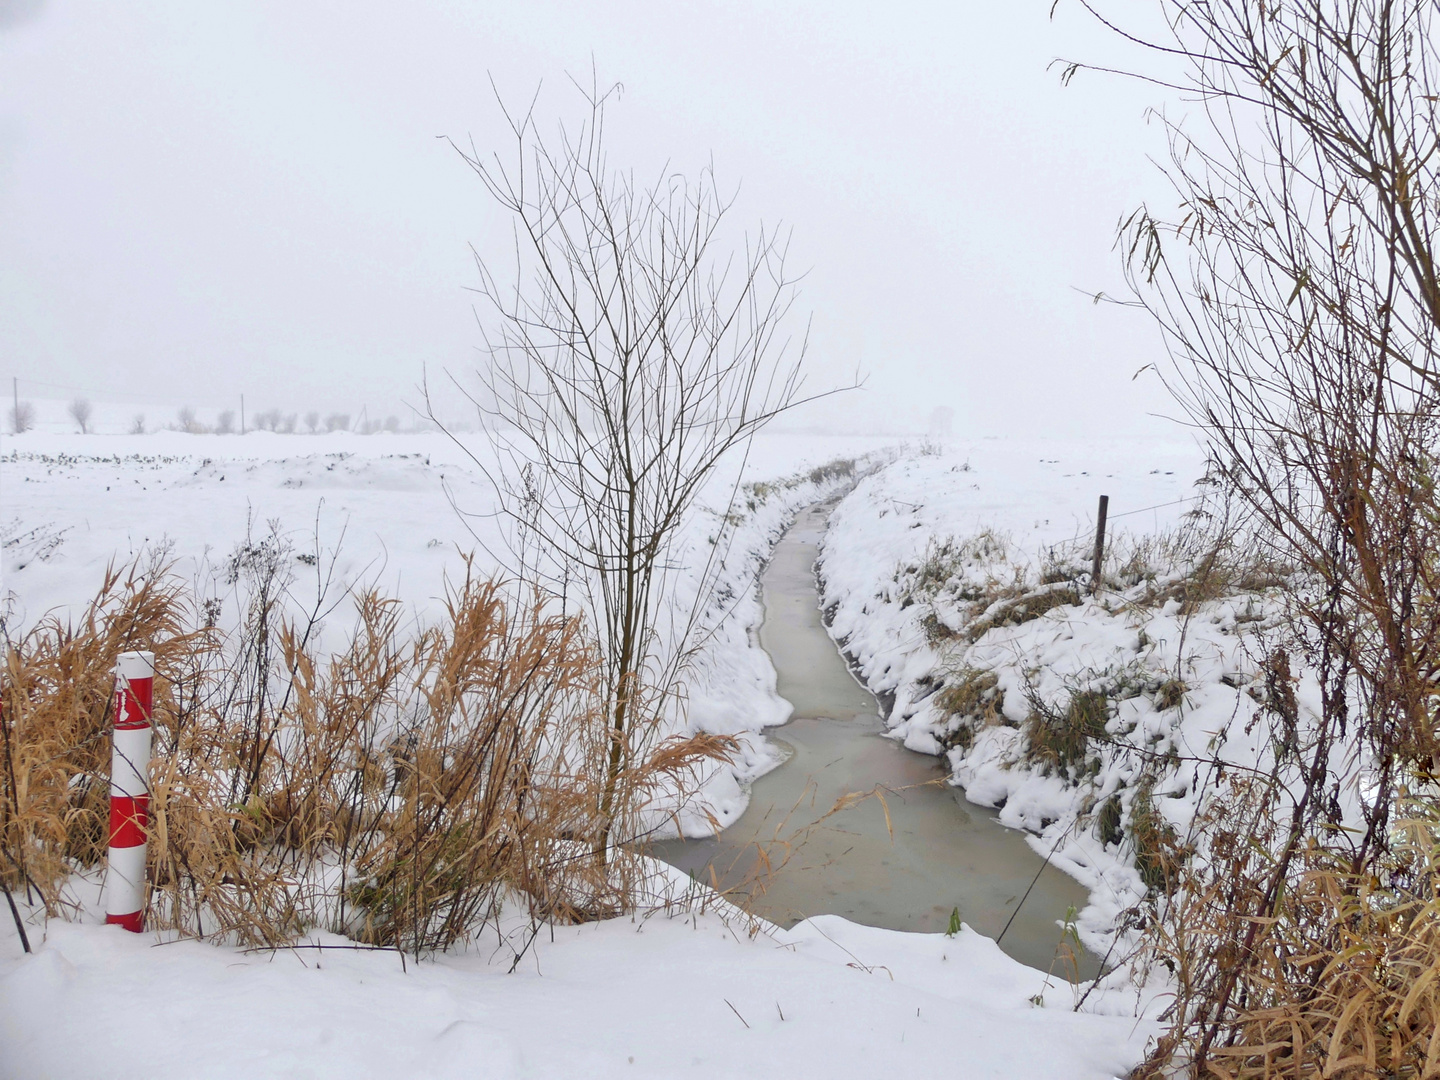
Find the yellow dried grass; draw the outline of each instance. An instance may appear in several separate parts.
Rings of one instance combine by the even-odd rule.
[[[137,647],[156,651],[151,827],[149,925],[251,945],[277,945],[313,926],[324,926],[375,944],[419,952],[446,948],[495,918],[507,897],[527,902],[535,919],[577,920],[613,915],[632,906],[639,884],[641,842],[613,844],[596,858],[597,837],[639,838],[638,822],[658,793],[682,790],[703,760],[726,758],[734,744],[723,738],[653,740],[654,729],[637,728],[609,821],[600,812],[611,740],[603,714],[602,664],[579,619],[557,616],[543,595],[522,596],[467,569],[436,625],[406,634],[401,604],[371,591],[356,597],[354,627],[346,647],[327,658],[315,654],[310,623],[292,619],[272,581],[260,580],[239,627],[227,634],[205,625],[204,607],[161,567],[137,565],[108,577],[77,626],[49,619],[6,647],[0,804],[1,881],[42,900],[51,916],[71,912],[66,882],[104,858],[109,760],[108,712],[116,655]]]
[[[1151,931],[1155,957],[1173,972],[1180,990],[1174,1027],[1137,1076],[1164,1076],[1190,1062],[1185,1074],[1239,1080],[1345,1080],[1440,1077],[1440,810],[1432,803],[1412,802],[1394,831],[1390,851],[1378,872],[1353,873],[1347,858],[1313,841],[1303,850],[1296,869],[1265,916],[1242,918],[1234,912],[1256,910],[1255,898],[1268,866],[1266,830],[1233,813],[1212,817],[1217,864],[1207,871],[1188,869],[1170,913]],[[1236,989],[1203,1063],[1194,1060],[1194,1052],[1213,1015],[1217,971],[1238,970]],[[1252,923],[1259,929],[1247,950],[1242,943]]]

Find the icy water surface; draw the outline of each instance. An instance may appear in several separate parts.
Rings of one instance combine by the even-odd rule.
[[[768,734],[791,753],[787,762],[754,783],[749,809],[716,839],[665,842],[653,846],[656,855],[708,881],[712,871],[723,888],[740,886],[756,913],[785,926],[813,914],[833,913],[861,923],[906,931],[943,932],[957,906],[963,922],[991,938],[999,936],[1027,891],[1031,891],[1000,943],[1005,952],[1028,965],[1068,975],[1069,969],[1055,954],[1068,908],[1080,909],[1088,899],[1082,885],[1042,861],[1019,832],[1001,826],[991,811],[966,803],[962,791],[945,785],[942,759],[912,752],[882,735],[883,725],[875,698],[856,681],[821,623],[813,568],[830,507],[821,503],[802,514],[777,547],[762,580],[766,613],[760,639],[777,668],[779,693],[794,705],[793,720]],[[757,842],[766,848],[772,869],[756,888]],[[880,792],[826,817],[840,798],[876,789]],[[1093,977],[1100,968],[1094,957],[1080,954],[1080,976]]]

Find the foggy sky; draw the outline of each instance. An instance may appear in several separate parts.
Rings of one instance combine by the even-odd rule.
[[[1049,20],[1050,0],[918,4],[778,3],[135,3],[0,0],[0,376],[20,376],[24,397],[85,395],[162,406],[227,406],[243,392],[252,408],[386,410],[414,399],[422,364],[461,372],[477,363],[469,244],[502,256],[508,233],[478,183],[438,135],[494,146],[502,137],[490,76],[510,102],[526,102],[541,83],[541,122],[580,116],[566,73],[624,83],[624,95],[609,115],[612,162],[649,174],[665,164],[692,174],[712,160],[722,189],[738,187],[737,220],[793,227],[792,267],[808,268],[798,312],[813,312],[810,385],[816,389],[861,369],[868,386],[801,419],[843,430],[917,430],[937,404],[954,408],[957,434],[1179,433],[1146,414],[1170,409],[1153,375],[1130,376],[1161,356],[1158,332],[1138,314],[1095,303],[1076,289],[1122,292],[1113,241],[1117,220],[1164,190],[1146,156],[1164,152],[1144,110],[1163,101],[1146,85],[1090,75],[1065,88],[1047,65],[1057,54],[1109,62],[1135,60],[1070,3]]]

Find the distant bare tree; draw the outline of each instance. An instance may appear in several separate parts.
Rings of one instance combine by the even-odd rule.
[[[384,423],[384,430],[393,433],[399,431],[400,422],[397,416],[391,415],[385,418]]]
[[[698,644],[703,610],[710,605],[720,555],[711,548],[694,605],[676,608],[674,542],[706,482],[772,418],[799,402],[804,344],[793,350],[785,332],[796,289],[785,267],[785,240],[769,229],[743,240],[722,231],[730,205],[707,168],[694,179],[666,172],[647,186],[610,167],[603,144],[606,94],[591,91],[587,122],[548,141],[538,133],[532,115],[506,115],[514,142],[504,158],[455,147],[516,228],[517,248],[503,264],[477,256],[481,293],[491,317],[485,324],[486,365],[471,401],[484,418],[501,463],[495,482],[517,573],[543,582],[558,595],[582,595],[606,664],[608,767],[599,814],[604,830],[592,840],[596,857],[607,858],[622,774],[644,760],[663,714],[680,705],[681,678]],[[512,266],[515,277],[503,283],[495,276],[499,265]],[[427,396],[427,417],[441,425]]]
[[[203,432],[203,426],[199,423],[195,410],[188,405],[178,410],[177,416],[179,429],[185,433],[196,434]]]
[[[143,413],[138,413],[133,416],[129,434],[135,435],[144,435],[146,430],[145,417]]]
[[[75,420],[82,434],[89,433],[89,424],[92,414],[92,405],[86,398],[75,398],[68,407],[68,413]]]
[[[305,414],[304,421],[309,432],[314,434],[318,430],[320,423],[320,413],[317,411],[310,411]]]
[[[344,431],[349,430],[350,424],[350,418],[349,414],[337,413],[332,413],[325,417],[325,427],[327,432]]]
[[[218,434],[230,434],[234,431],[235,419],[235,414],[233,410],[226,410],[219,413],[214,430]]]
[[[285,414],[277,426],[279,431],[288,434],[295,432],[298,422],[298,414]]]
[[[33,404],[27,401],[17,403],[10,411],[11,429],[14,434],[21,434],[33,429],[35,421],[35,412]]]

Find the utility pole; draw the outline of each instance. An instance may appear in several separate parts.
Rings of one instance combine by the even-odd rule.
[[[240,394],[240,433],[241,435],[245,434],[245,414],[244,395]]]
[[[12,388],[13,408],[14,410],[12,414],[14,427],[18,430],[20,419],[18,396],[18,377],[12,377]]]

